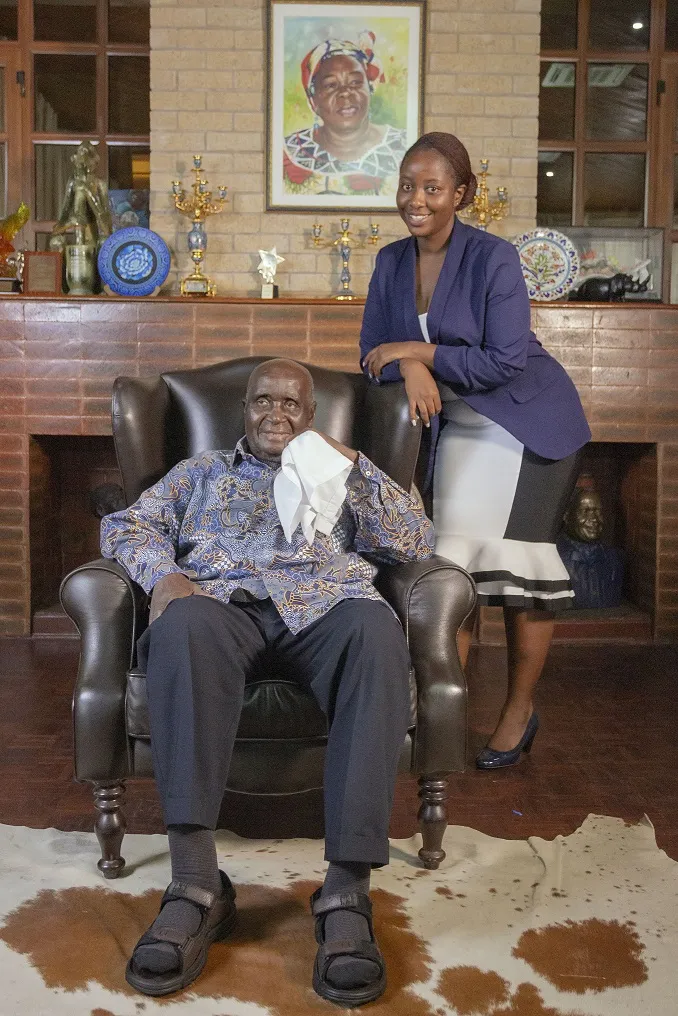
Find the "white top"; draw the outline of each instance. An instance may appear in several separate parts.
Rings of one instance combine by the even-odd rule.
[[[329,536],[338,519],[347,493],[345,482],[353,466],[352,461],[329,445],[320,435],[313,431],[305,431],[292,440],[283,451],[281,458],[281,468],[274,480],[274,498],[278,514],[286,539],[291,542],[292,535],[300,524],[308,545],[313,545],[316,529]]]
[[[446,385],[437,381],[439,391],[443,405],[443,411],[442,415],[445,416],[445,403],[451,403],[459,400],[459,397]],[[418,315],[421,331],[426,342],[430,343],[430,338],[427,325],[427,313],[423,313]]]

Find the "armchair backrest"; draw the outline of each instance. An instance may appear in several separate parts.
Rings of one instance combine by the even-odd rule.
[[[242,403],[250,372],[267,357],[248,357],[199,368],[143,378],[119,377],[114,384],[112,402],[113,435],[127,503],[132,503],[179,461],[208,450],[233,448],[244,432]],[[314,380],[317,409],[316,424],[332,437],[360,450],[407,490],[412,485],[421,436],[420,426],[411,427],[407,401],[402,384],[371,385],[363,375],[330,370],[307,364]]]

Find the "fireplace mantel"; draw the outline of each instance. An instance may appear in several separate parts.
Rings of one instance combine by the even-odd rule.
[[[329,368],[354,371],[358,369],[358,340],[363,300],[344,303],[329,299],[283,298],[265,301],[253,296],[194,299],[175,297],[129,300],[122,298],[58,298],[7,296],[0,300],[0,633],[14,636],[30,633],[29,468],[31,437],[38,435],[110,435],[110,392],[116,375],[144,375],[199,366],[248,355],[283,355]],[[541,342],[563,363],[577,385],[596,441],[657,444],[658,485],[655,630],[658,637],[678,638],[678,307],[642,304],[555,304],[533,304],[533,326]]]

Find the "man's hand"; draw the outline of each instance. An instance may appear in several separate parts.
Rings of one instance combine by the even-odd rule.
[[[354,463],[357,461],[358,455],[357,451],[349,448],[332,438],[328,435],[318,430],[314,429],[314,432],[324,439],[330,446],[349,459]]]
[[[172,600],[193,595],[201,591],[186,576],[178,573],[171,573],[162,577],[153,587],[151,599],[149,624],[158,618]]]

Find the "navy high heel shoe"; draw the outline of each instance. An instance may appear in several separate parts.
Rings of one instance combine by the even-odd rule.
[[[476,756],[476,769],[487,770],[511,766],[517,764],[520,760],[522,753],[529,753],[539,727],[539,722],[537,714],[533,712],[522,737],[515,748],[505,751],[501,751],[486,747]]]

